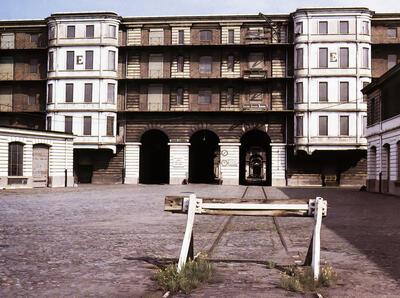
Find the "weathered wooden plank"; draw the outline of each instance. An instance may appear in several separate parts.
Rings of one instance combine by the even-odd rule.
[[[309,216],[307,212],[308,211],[299,211],[273,210],[205,210],[204,209],[200,215],[220,215],[227,216],[231,215],[238,216],[256,216],[285,217],[305,217]]]

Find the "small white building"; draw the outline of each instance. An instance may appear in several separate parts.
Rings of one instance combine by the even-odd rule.
[[[74,135],[50,131],[42,131],[14,128],[0,127],[0,188],[11,188],[48,187],[58,187],[73,186],[74,182],[73,173],[73,145]]]

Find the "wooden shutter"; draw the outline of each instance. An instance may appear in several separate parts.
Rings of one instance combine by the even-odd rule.
[[[84,98],[84,102],[92,102],[92,96],[93,84],[91,83],[85,83]]]
[[[322,136],[327,136],[328,134],[328,116],[319,116],[319,135]]]
[[[67,83],[66,86],[66,91],[65,102],[73,102],[73,84],[71,83]]]
[[[83,134],[86,135],[91,135],[92,117],[90,116],[84,116],[84,129]]]

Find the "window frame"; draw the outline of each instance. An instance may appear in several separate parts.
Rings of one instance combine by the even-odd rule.
[[[182,45],[185,44],[185,38],[184,40],[185,34],[185,30],[181,29],[179,29],[178,32],[178,44]]]
[[[66,83],[65,86],[65,102],[68,103],[73,103],[74,101],[74,84],[72,83]]]
[[[107,116],[106,125],[106,136],[111,137],[115,136],[114,129],[114,125],[115,117],[113,116]]]
[[[320,81],[318,84],[318,102],[324,102],[324,103],[329,101],[329,89],[328,82],[326,81]],[[325,86],[325,94],[322,94],[321,89],[322,86]],[[325,96],[322,96],[323,95]]]
[[[93,83],[84,83],[84,102],[87,103],[92,103],[93,101]],[[90,89],[90,93],[89,91]]]
[[[74,62],[75,56],[75,51],[67,51],[66,54],[66,70],[74,70],[75,68],[75,60]]]
[[[339,68],[344,69],[348,69],[349,67],[349,48],[347,47],[340,47],[339,52]],[[343,59],[342,54],[344,52],[346,52],[345,59]],[[345,63],[345,64],[342,63],[346,62]]]
[[[234,44],[235,42],[235,30],[233,29],[228,29],[228,36],[227,43],[230,44]]]
[[[199,31],[199,41],[202,42],[211,42],[213,37],[213,33],[212,30],[208,29],[203,29]]]
[[[212,72],[212,68],[213,60],[211,55],[203,55],[205,56],[200,56],[199,61],[199,73],[202,74],[211,74]],[[205,59],[210,60],[208,61],[201,61]]]
[[[8,176],[13,177],[20,177],[24,176],[24,144],[20,142],[12,142],[8,143]]]
[[[297,48],[296,51],[296,69],[304,69],[304,48]],[[299,59],[300,58],[302,59]]]
[[[350,120],[348,115],[340,115],[339,118],[339,135],[342,136],[349,136],[349,120]],[[343,132],[343,126],[342,128],[343,123],[342,120],[345,120],[346,125]]]
[[[318,131],[318,136],[328,136],[329,134],[329,119],[327,115],[320,115],[318,118],[319,122]],[[321,131],[321,124],[324,124],[320,121],[324,120],[325,124],[325,128],[326,132]]]
[[[339,33],[342,35],[346,35],[350,34],[349,25],[349,21],[345,20],[341,20],[340,22],[339,20]],[[346,26],[346,30],[342,31],[342,25],[345,24]]]
[[[86,136],[91,136],[92,134],[92,116],[84,116],[83,119],[83,135]]]
[[[116,84],[114,83],[107,83],[107,103],[112,104],[116,103],[115,102],[115,94]]]
[[[197,103],[200,105],[211,104],[212,102],[212,90],[209,88],[201,88],[203,89],[199,89],[198,94],[198,98]],[[204,97],[208,97],[208,100],[204,100]]]
[[[64,116],[64,132],[66,133],[73,134],[73,116]]]
[[[89,39],[93,39],[95,35],[95,26],[93,25],[86,25],[85,30],[85,38]],[[92,29],[93,30],[88,30],[88,29]]]
[[[295,97],[296,103],[303,103],[304,99],[304,86],[303,82],[296,82],[296,99]],[[302,90],[301,91],[301,92],[298,91]]]
[[[76,37],[76,26],[74,25],[67,25],[66,38],[69,39],[75,39]]]
[[[339,84],[339,101],[342,103],[348,103],[349,101],[349,82],[347,81],[340,81]],[[342,90],[342,86],[346,86],[346,91],[343,95]],[[347,96],[344,96],[345,95]]]
[[[318,34],[321,35],[327,35],[329,34],[329,30],[328,28],[329,24],[328,21],[319,21],[318,24]],[[324,30],[320,30],[322,29],[321,26],[321,25],[326,25],[326,31],[322,32]]]
[[[324,47],[322,47],[318,49],[318,68],[320,68],[325,69],[329,67],[329,61],[328,56],[329,52],[328,48]],[[323,58],[321,54],[325,52],[326,54],[326,59],[321,59]]]
[[[301,115],[296,115],[296,137],[304,137],[304,117]]]
[[[86,50],[85,53],[85,70],[93,70],[94,68],[94,51],[92,50]]]

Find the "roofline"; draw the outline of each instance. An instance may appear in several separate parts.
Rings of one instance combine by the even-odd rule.
[[[392,79],[392,78],[400,72],[400,64],[397,64],[397,65],[390,69],[386,72],[380,77],[378,79],[371,83],[366,86],[361,90],[363,94],[365,94],[370,93],[374,91],[384,83],[388,80]]]
[[[367,11],[371,13],[376,13],[367,7],[304,7],[302,8],[297,8],[295,12],[293,13],[301,12],[318,11],[333,11],[331,10],[338,11],[347,11],[358,10]]]
[[[3,132],[15,132],[16,131],[21,133],[25,133],[33,135],[36,133],[39,134],[45,134],[46,136],[53,137],[61,137],[73,139],[75,135],[68,133],[56,131],[41,130],[29,128],[24,128],[8,126],[0,126],[0,133]]]

